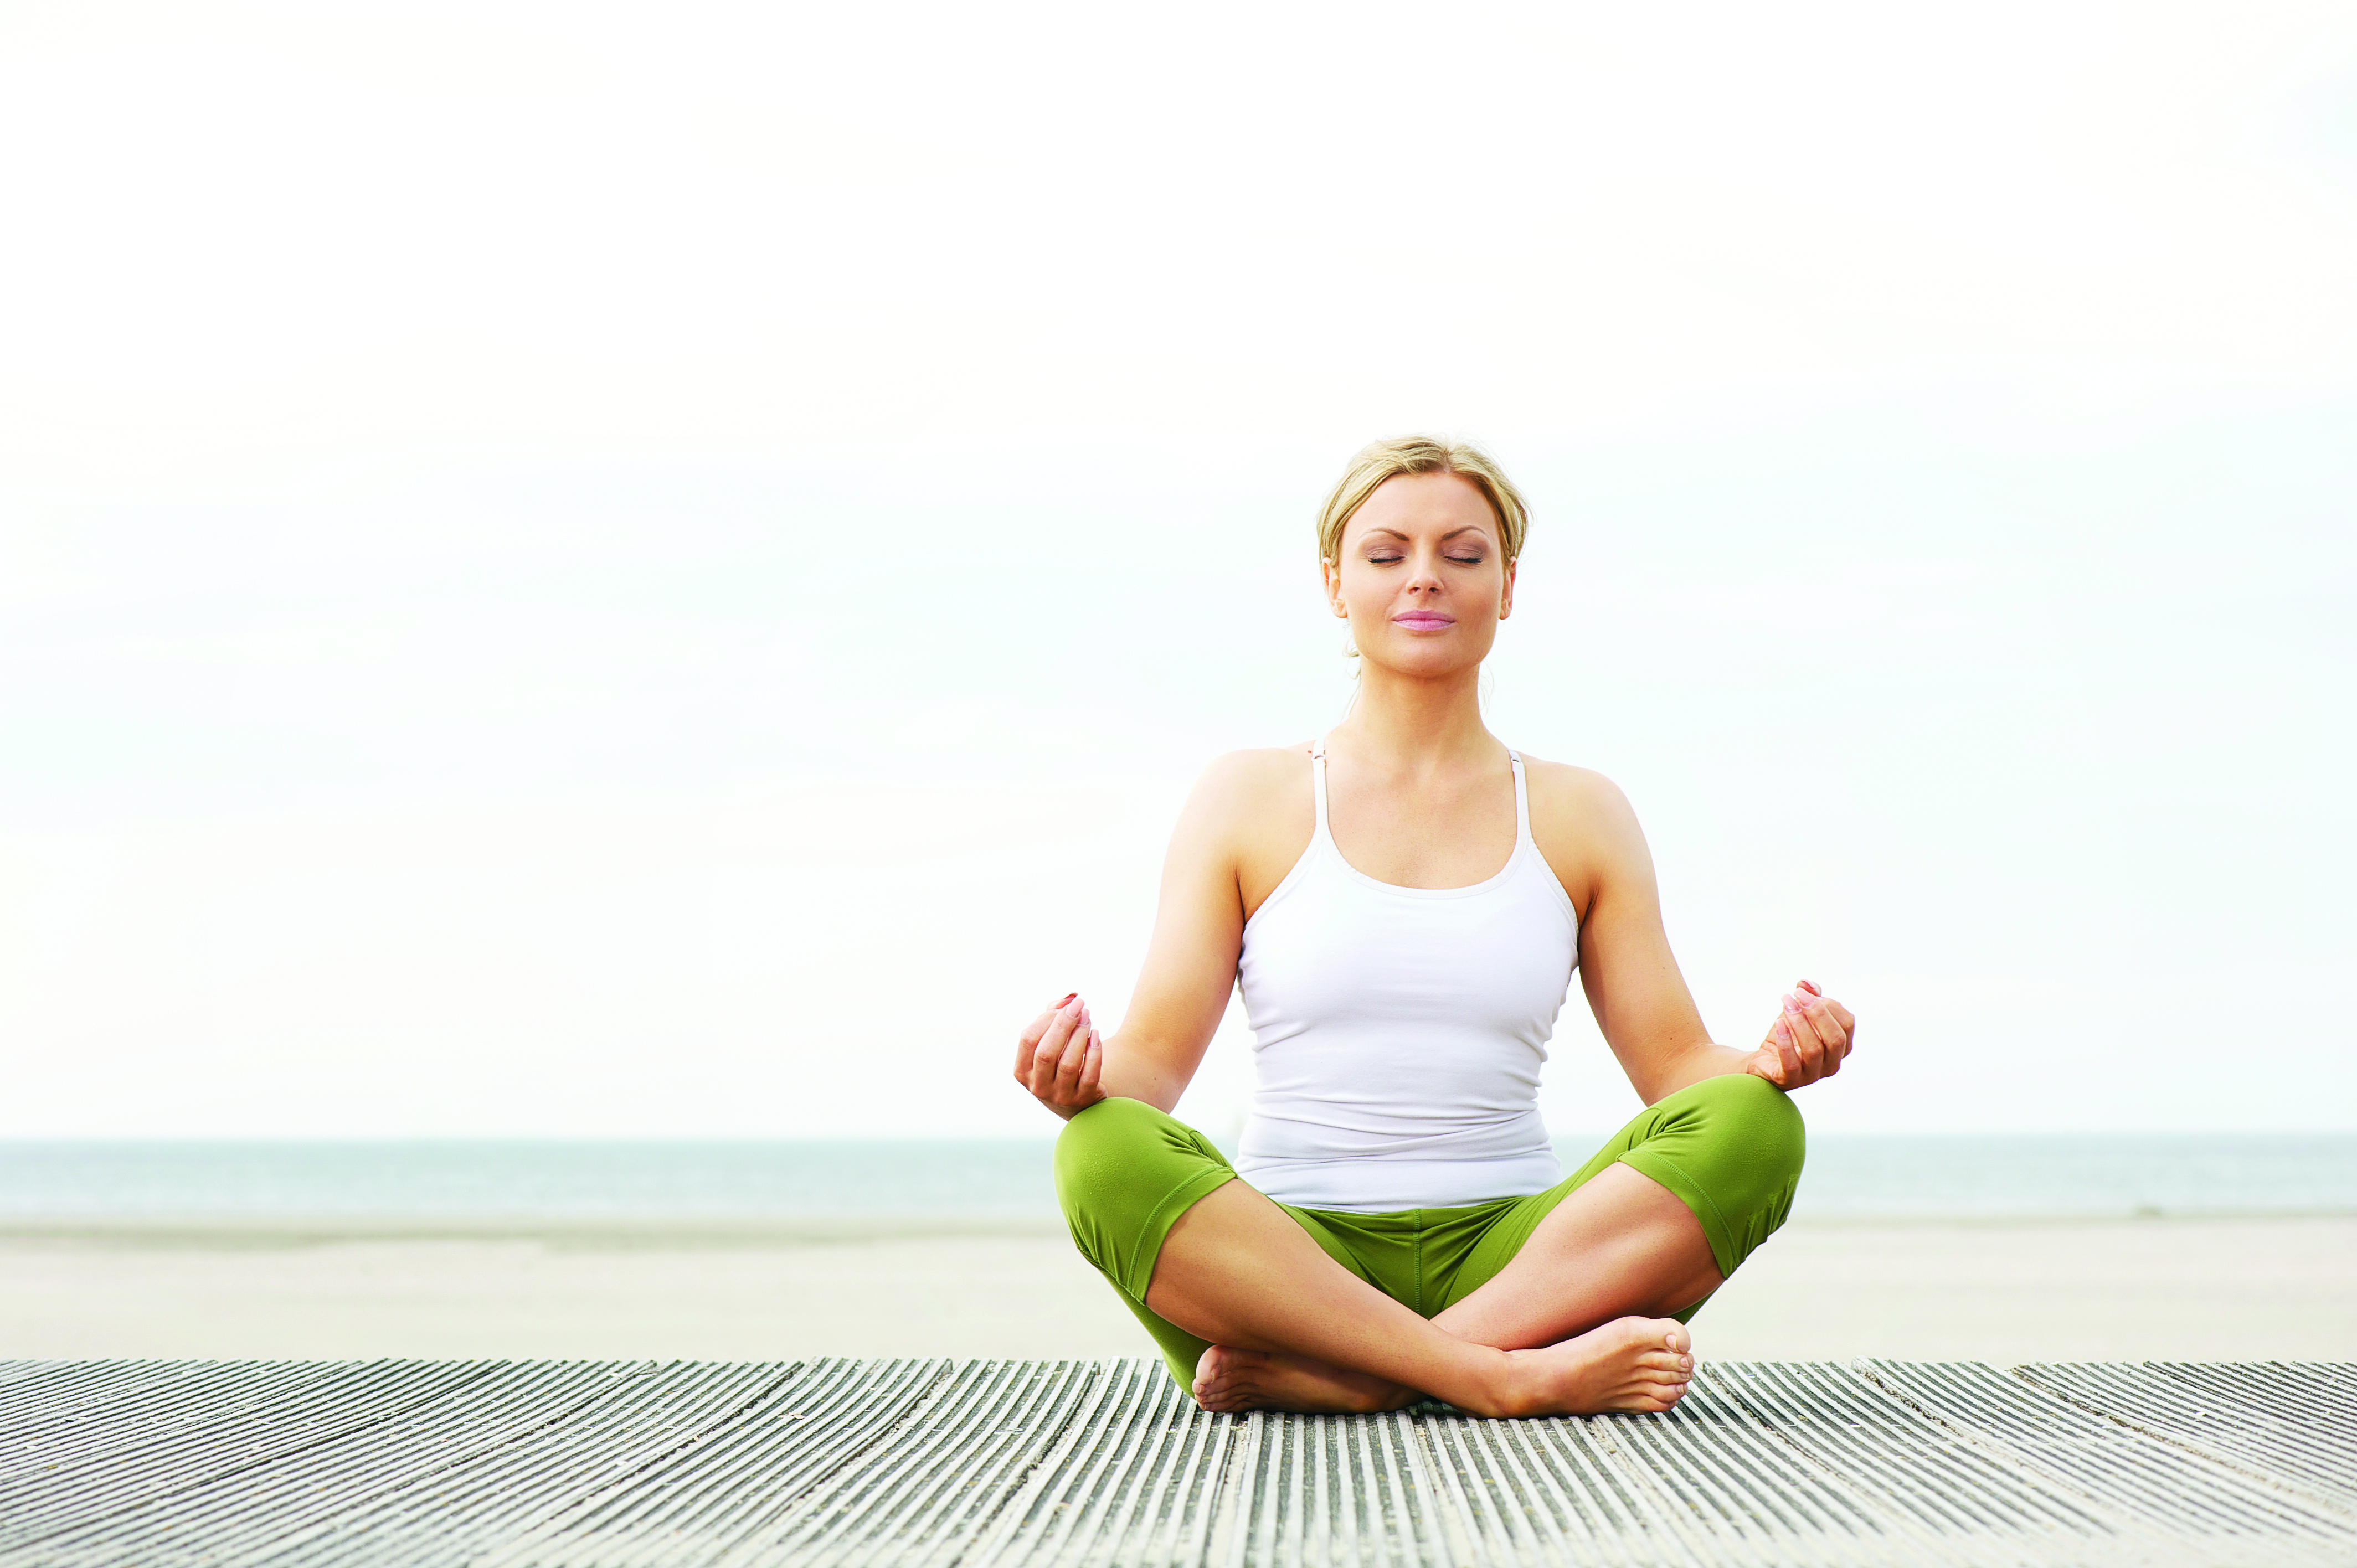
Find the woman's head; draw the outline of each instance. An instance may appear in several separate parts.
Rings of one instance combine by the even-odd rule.
[[[1358,454],[1329,498],[1319,520],[1320,564],[1331,609],[1351,624],[1351,652],[1396,673],[1419,678],[1469,673],[1486,657],[1511,607],[1515,562],[1527,532],[1527,512],[1520,495],[1490,457],[1470,446],[1420,436],[1379,441]]]

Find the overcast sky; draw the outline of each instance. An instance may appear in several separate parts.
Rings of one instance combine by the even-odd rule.
[[[1674,6],[455,5],[12,5],[0,14],[0,1135],[1038,1134],[1049,1123],[1004,1077],[1021,1020],[1074,985],[1117,1018],[1135,972],[1170,813],[1210,755],[1309,737],[1340,714],[1348,665],[1317,599],[1310,519],[1341,462],[1375,435],[1436,429],[1486,441],[1530,494],[1535,526],[1489,703],[1502,738],[1618,779],[1652,835],[1674,944],[1717,1037],[1748,1046],[1803,973],[1857,1007],[1861,1056],[1803,1104],[1828,1130],[2357,1128],[2351,677],[2357,674],[2357,16],[2345,4]],[[1574,995],[1544,1101],[1559,1130],[1610,1127],[1635,1108]],[[1235,1016],[1181,1113],[1232,1132],[1249,1066]]]

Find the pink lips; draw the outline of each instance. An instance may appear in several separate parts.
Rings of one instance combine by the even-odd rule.
[[[1405,613],[1393,618],[1394,624],[1415,630],[1439,630],[1454,624],[1453,618],[1434,612],[1418,612]]]

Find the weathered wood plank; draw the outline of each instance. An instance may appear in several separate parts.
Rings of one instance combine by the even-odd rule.
[[[1733,1364],[1706,1367],[1689,1398],[1666,1416],[1491,1422],[1433,1405],[1379,1417],[1207,1416],[1178,1394],[1156,1362],[824,1361],[765,1363],[0,1362],[0,1568],[473,1564],[479,1568],[775,1568],[1340,1565],[1583,1564],[1696,1568],[1717,1564],[2343,1564],[2357,1561],[2357,1368],[2224,1365]]]
[[[2017,1368],[2015,1375],[2128,1429],[2270,1482],[2334,1510],[2357,1514],[2357,1423],[2333,1420],[2333,1412],[2293,1375],[2280,1371],[2257,1388],[2247,1376],[2220,1378],[2200,1366],[2079,1364]]]

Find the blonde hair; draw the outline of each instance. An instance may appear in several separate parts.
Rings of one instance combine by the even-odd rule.
[[[1489,455],[1470,444],[1422,435],[1406,435],[1379,440],[1356,454],[1326,501],[1317,522],[1320,561],[1340,563],[1341,537],[1348,521],[1382,483],[1395,476],[1451,473],[1471,484],[1484,495],[1498,521],[1505,561],[1511,565],[1520,555],[1528,527],[1527,508],[1519,492]]]

